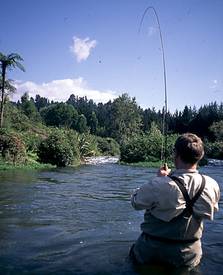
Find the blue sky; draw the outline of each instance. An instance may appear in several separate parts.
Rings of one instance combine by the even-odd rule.
[[[17,70],[8,73],[8,77],[16,80],[17,94],[14,98],[16,100],[27,90],[32,97],[36,93],[54,100],[66,100],[71,93],[81,96],[86,95],[97,102],[105,102],[116,97],[125,92],[136,99],[139,105],[144,108],[153,107],[160,109],[164,104],[164,92],[162,60],[159,35],[156,21],[153,12],[147,12],[140,35],[138,31],[140,20],[145,9],[149,6],[153,6],[158,14],[162,30],[166,60],[168,103],[168,107],[171,111],[182,110],[185,105],[194,106],[199,106],[215,101],[219,103],[223,101],[223,0],[160,0],[152,1],[146,0],[32,0],[8,1],[1,1],[0,34],[0,51],[6,54],[13,52],[19,53],[24,58],[25,73]]]

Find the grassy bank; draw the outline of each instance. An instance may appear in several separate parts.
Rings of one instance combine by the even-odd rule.
[[[24,170],[41,169],[45,169],[54,168],[56,167],[50,164],[43,164],[36,162],[32,162],[24,164],[14,164],[6,162],[0,161],[0,171],[11,170],[26,169]]]

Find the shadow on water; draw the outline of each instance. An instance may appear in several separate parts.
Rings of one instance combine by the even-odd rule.
[[[131,246],[140,234],[139,226],[143,219],[143,211],[134,211],[131,207],[129,200],[132,190],[148,181],[155,173],[155,169],[150,169],[109,164],[105,165],[90,165],[74,168],[55,169],[44,171],[14,171],[0,172],[0,274],[128,274],[132,275],[137,274],[178,274],[199,274],[212,275],[223,274],[223,258],[222,250],[223,244],[222,235],[223,223],[221,207],[214,222],[206,222],[203,240],[203,249],[204,253],[203,260],[199,268],[193,271],[179,270],[173,270],[160,266],[134,266],[126,259]],[[208,174],[217,180],[222,188],[223,184],[223,172],[220,167],[202,168],[202,172]],[[223,201],[221,196],[220,207]]]

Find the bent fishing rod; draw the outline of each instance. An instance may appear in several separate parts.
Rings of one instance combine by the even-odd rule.
[[[165,58],[163,41],[161,28],[159,18],[157,13],[154,7],[152,6],[150,6],[146,8],[142,16],[139,27],[138,33],[140,33],[144,19],[149,10],[152,10],[155,16],[158,27],[160,40],[161,45],[162,59],[163,69],[164,89],[164,102],[163,113],[162,126],[162,130],[163,138],[162,136],[161,155],[161,161],[164,165],[165,169],[167,166],[167,125],[166,121],[167,111],[167,93],[166,74],[166,65]]]

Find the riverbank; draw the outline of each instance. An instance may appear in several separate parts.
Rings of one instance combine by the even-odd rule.
[[[43,169],[47,169],[54,168],[56,167],[50,164],[44,164],[37,162],[33,162],[22,164],[15,164],[7,162],[4,162],[0,161],[0,171],[13,170],[22,170]]]
[[[125,165],[127,165],[137,167],[154,168],[158,168],[162,166],[163,164],[161,160],[157,160],[159,161],[142,162],[138,162],[132,163],[122,162],[121,160],[120,164]],[[212,159],[204,158],[199,162],[199,166],[223,166],[223,160],[216,159]],[[168,161],[167,163],[169,168],[171,168],[171,169],[175,167],[173,161]]]
[[[10,162],[5,162],[1,160],[0,163],[0,171],[5,170],[15,170],[24,169],[28,170],[37,169],[45,169],[56,168],[56,165],[40,163],[33,159],[28,162],[21,164],[18,163],[14,164]],[[82,165],[90,164],[94,165],[112,163],[118,163],[119,161],[119,157],[117,156],[98,156],[96,157],[87,157],[81,160],[79,160],[73,161],[72,165],[69,165],[69,167],[76,167]]]
[[[85,158],[81,161],[77,161],[71,165],[68,166],[72,167],[76,167],[82,165],[93,165],[117,163],[117,164],[131,166],[135,167],[152,168],[160,168],[163,163],[159,160],[160,161],[148,162],[141,162],[129,163],[121,161],[119,161],[119,156],[99,156],[95,157],[87,157]],[[39,163],[39,162],[33,160],[29,162],[24,164],[14,164],[6,162],[0,161],[0,171],[3,170],[10,170],[25,169],[29,170],[34,169],[45,169],[56,168],[56,166],[55,165]],[[200,166],[210,165],[211,166],[219,166],[223,165],[223,160],[220,160],[211,159],[204,161]],[[174,163],[172,162],[168,162],[168,167],[170,168],[174,168]]]

